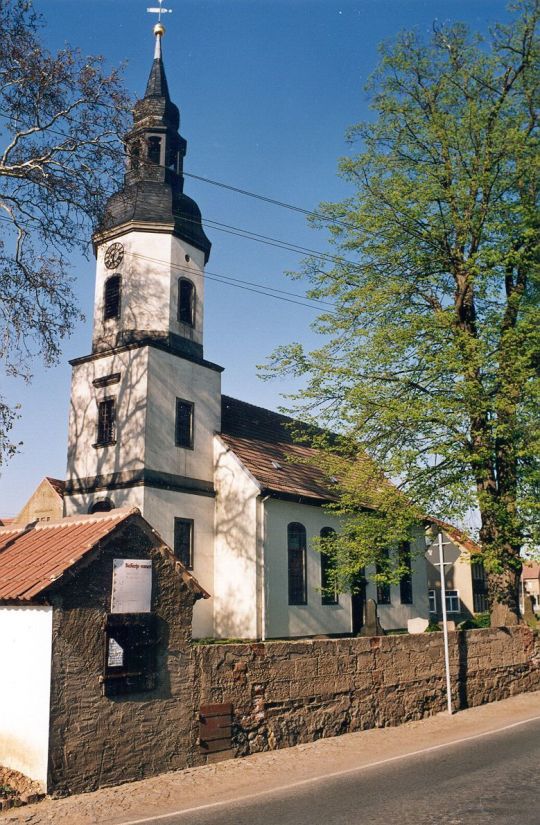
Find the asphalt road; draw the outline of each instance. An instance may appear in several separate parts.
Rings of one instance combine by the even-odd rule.
[[[190,810],[170,816],[137,820],[145,825],[284,825],[486,825],[540,825],[540,719],[477,738],[336,776],[302,783],[242,800]]]

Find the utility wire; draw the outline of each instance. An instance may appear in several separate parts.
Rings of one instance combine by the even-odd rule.
[[[297,293],[293,293],[264,285],[260,285],[255,282],[240,279],[220,273],[203,270],[202,274],[204,278],[214,282],[233,287],[297,305],[317,311],[321,311],[320,306],[292,299],[305,297],[306,300],[332,307],[332,303],[313,298],[308,298]],[[164,260],[143,255],[139,253],[126,253],[173,269],[193,274],[193,269],[179,264],[172,264]],[[0,215],[0,221],[11,223],[13,222],[8,218]],[[17,224],[25,228],[32,228],[22,224]],[[328,312],[333,313],[330,308]]]
[[[255,199],[272,205],[290,210],[320,220],[354,230],[358,228],[353,224],[349,223],[338,218],[327,216],[319,212],[268,196],[235,186],[226,182],[220,181],[196,174],[183,171],[182,174],[187,177]],[[111,154],[119,156],[123,159],[127,158],[131,159],[134,157],[126,150],[120,149],[116,149],[110,146],[105,145],[101,148]],[[66,133],[48,126],[45,130],[63,137],[70,137]],[[11,120],[10,115],[0,109],[0,115],[6,119]],[[152,164],[160,168],[169,168],[160,164]],[[137,160],[142,161],[138,157]]]
[[[311,301],[331,307],[334,307],[334,303],[315,298],[308,298],[304,295],[272,287],[265,284],[260,284],[248,280],[236,278],[232,276],[214,272],[204,269],[203,273],[205,277],[220,278],[241,284],[246,284],[253,287],[264,290],[269,290],[286,296],[290,296],[296,298],[306,298]],[[188,266],[166,262],[164,260],[134,252],[126,252],[129,256],[138,258],[163,265],[169,268],[193,274],[193,268]]]

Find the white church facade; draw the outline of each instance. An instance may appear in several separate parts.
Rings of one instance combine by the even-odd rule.
[[[180,113],[170,98],[161,53],[162,26],[157,24],[155,56],[144,97],[135,105],[133,128],[126,137],[127,167],[122,189],[109,200],[104,219],[93,239],[97,262],[92,352],[71,362],[73,367],[64,512],[66,516],[134,505],[213,597],[195,605],[193,637],[275,638],[356,632],[362,624],[362,600],[379,597],[379,618],[384,629],[407,627],[408,618],[429,617],[422,528],[411,540],[412,570],[407,586],[393,586],[380,592],[369,581],[362,598],[341,594],[334,600],[320,593],[325,574],[323,556],[309,545],[311,538],[340,525],[323,506],[332,499],[321,475],[303,462],[307,448],[293,443],[285,417],[221,394],[221,368],[203,357],[204,271],[211,245],[203,230],[198,205],[183,193],[183,163],[187,142],[179,135]]]

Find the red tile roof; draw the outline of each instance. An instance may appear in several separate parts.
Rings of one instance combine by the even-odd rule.
[[[57,521],[43,522],[0,528],[0,601],[29,601],[43,592],[84,556],[96,548],[100,541],[123,522],[133,516],[141,517],[137,508],[125,508],[87,516],[72,516]],[[209,596],[180,563],[176,562],[185,580],[189,579],[189,586],[204,596]]]
[[[460,546],[472,554],[481,554],[482,551],[481,546],[463,531],[451,524],[430,516],[428,517],[428,521],[442,528],[453,541]]]
[[[304,462],[316,453],[316,449],[295,443],[289,425],[299,423],[283,415],[222,395],[222,426],[221,437],[224,442],[237,456],[246,468],[266,492],[316,500],[331,501],[335,498],[322,471]]]

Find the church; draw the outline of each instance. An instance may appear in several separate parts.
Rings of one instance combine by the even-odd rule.
[[[125,137],[127,161],[123,185],[109,200],[101,224],[93,237],[97,265],[91,353],[73,360],[64,516],[72,516],[135,506],[211,596],[194,606],[193,637],[265,639],[350,633],[361,629],[364,598],[376,598],[382,628],[406,628],[408,619],[428,616],[423,528],[411,540],[411,572],[399,585],[377,587],[369,581],[363,597],[325,593],[325,557],[312,548],[310,539],[340,527],[335,517],[323,507],[333,499],[322,475],[304,462],[311,448],[293,443],[286,417],[221,394],[222,367],[205,359],[203,347],[204,272],[211,250],[198,206],[184,191],[183,166],[187,145],[180,133],[180,111],[170,98],[161,49],[164,26],[155,25],[155,52],[145,93],[134,107],[132,128]]]

